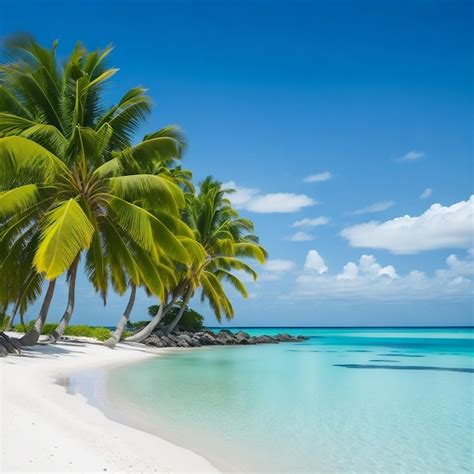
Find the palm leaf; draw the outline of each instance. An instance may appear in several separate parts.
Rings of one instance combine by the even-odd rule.
[[[4,192],[0,192],[0,217],[4,217],[14,213],[18,213],[24,211],[37,202],[38,194],[37,186],[33,184],[21,186]]]
[[[94,231],[93,226],[80,206],[74,199],[70,199],[60,204],[52,211],[46,215],[44,229],[41,236],[41,240],[34,261],[34,263],[39,273],[44,272],[47,279],[51,280],[59,276],[70,267],[73,261],[82,250],[89,248]]]

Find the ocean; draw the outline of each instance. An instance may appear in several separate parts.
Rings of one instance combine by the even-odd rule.
[[[69,383],[74,391],[82,392],[110,416],[160,436],[203,455],[223,470],[254,472],[473,472],[474,332],[472,328],[343,328],[241,328],[252,335],[285,332],[310,336],[309,341],[271,345],[216,347],[170,351],[163,356],[126,366],[111,369],[101,373],[100,389],[89,386],[94,375],[79,374]]]

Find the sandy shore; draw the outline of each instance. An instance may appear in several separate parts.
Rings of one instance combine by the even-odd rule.
[[[155,436],[108,419],[101,411],[87,403],[82,395],[70,395],[56,380],[74,372],[127,363],[159,355],[161,351],[120,345],[113,351],[98,344],[65,342],[52,346],[35,346],[20,356],[11,356],[0,359],[1,445],[0,472],[206,472],[218,472],[208,461],[191,451],[174,445]]]

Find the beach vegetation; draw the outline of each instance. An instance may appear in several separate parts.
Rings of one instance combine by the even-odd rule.
[[[4,44],[9,60],[0,66],[0,307],[3,313],[10,309],[13,320],[18,313],[21,321],[33,304],[44,294],[36,320],[23,327],[22,345],[35,345],[41,334],[48,334],[50,343],[65,335],[85,335],[86,327],[69,326],[76,304],[77,280],[83,273],[105,304],[110,291],[129,297],[114,333],[99,331],[110,348],[125,337],[128,341],[141,342],[158,328],[167,335],[179,324],[201,327],[202,323],[187,305],[199,290],[201,300],[208,302],[217,319],[232,319],[234,312],[229,295],[231,290],[247,298],[247,291],[240,275],[245,272],[256,278],[256,271],[249,266],[249,259],[264,263],[267,254],[259,243],[250,220],[242,218],[226,196],[233,190],[223,188],[220,182],[208,176],[194,189],[191,172],[180,165],[187,144],[179,127],[168,125],[137,140],[136,133],[151,112],[151,101],[144,88],[136,87],[126,91],[116,105],[105,104],[103,89],[118,70],[107,65],[112,47],[89,52],[79,42],[62,64],[57,59],[57,42],[47,49],[27,35],[9,37]],[[148,324],[132,334],[125,333],[139,289],[157,299],[156,312]],[[46,323],[57,279],[66,276],[68,288],[63,315],[53,329]]]

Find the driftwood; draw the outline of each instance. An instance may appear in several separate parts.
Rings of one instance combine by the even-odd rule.
[[[0,346],[2,347],[9,353],[21,354],[21,344],[19,340],[14,338],[10,338],[8,335],[3,332],[0,332]],[[4,355],[5,355],[4,351],[2,351]]]

